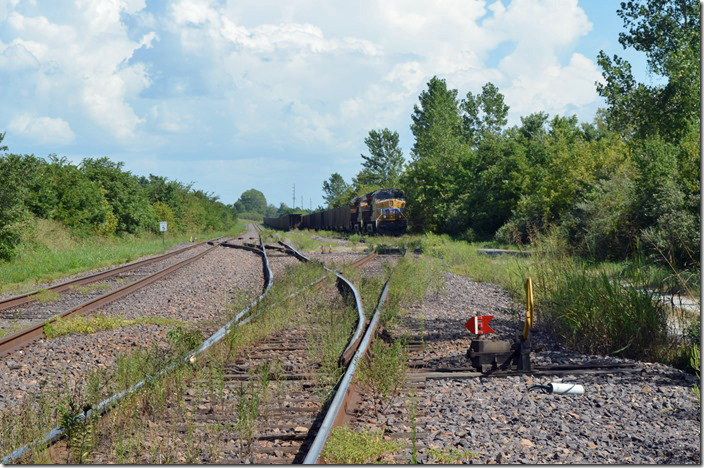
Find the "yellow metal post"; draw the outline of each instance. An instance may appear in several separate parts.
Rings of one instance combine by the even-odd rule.
[[[523,336],[524,340],[528,338],[529,331],[533,328],[534,322],[534,305],[533,290],[532,281],[530,277],[526,279],[525,285],[527,302],[526,311],[526,319],[524,325]]]

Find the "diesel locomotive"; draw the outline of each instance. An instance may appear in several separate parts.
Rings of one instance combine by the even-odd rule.
[[[350,204],[304,215],[298,214],[290,214],[275,218],[264,218],[264,224],[273,228],[287,230],[294,228],[351,232],[376,233],[394,235],[406,233],[407,221],[405,214],[406,202],[403,191],[391,188],[377,190],[354,198]]]

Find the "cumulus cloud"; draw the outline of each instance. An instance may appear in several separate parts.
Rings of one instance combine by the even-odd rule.
[[[61,100],[72,117],[80,117],[105,130],[110,137],[123,138],[132,136],[143,120],[136,113],[130,102],[150,83],[143,64],[130,64],[129,60],[137,49],[150,46],[157,35],[153,32],[134,40],[128,37],[121,15],[136,13],[144,7],[144,1],[126,0],[77,0],[72,4],[62,4],[64,16],[44,14],[43,8],[30,2],[19,2],[0,26],[12,40],[7,46],[0,43],[0,64],[22,69],[33,68],[37,70],[31,81],[18,77],[9,77],[8,90],[16,94],[35,95],[33,106],[39,111],[52,109]]]
[[[68,123],[62,119],[43,116],[35,117],[28,114],[19,114],[12,119],[8,125],[8,130],[11,137],[13,133],[32,140],[39,144],[55,144],[64,145],[74,141],[75,135]]]
[[[1,52],[0,55],[0,73],[13,73],[22,71],[35,69],[39,67],[39,62],[37,58],[25,45],[18,41],[5,47],[2,51],[2,44],[0,47]]]
[[[387,127],[400,131],[405,151],[410,147],[409,116],[428,80],[436,74],[461,93],[478,92],[488,80],[497,85],[511,108],[509,123],[519,123],[519,117],[540,110],[552,113],[577,112],[579,117],[588,120],[598,98],[593,85],[601,77],[593,60],[575,50],[581,39],[592,30],[591,22],[575,0],[363,0],[345,3],[304,0],[282,4],[277,0],[178,0],[168,3],[139,0],[76,0],[60,3],[23,0],[0,0],[0,75],[3,81],[0,121],[12,122],[14,132],[30,137],[39,125],[65,131],[62,142],[95,140],[97,145],[111,140],[125,154],[144,149],[190,157],[190,152],[206,147],[210,157],[241,159],[273,149],[277,155],[290,154],[308,162],[315,157],[340,164],[364,151],[363,139],[371,128]],[[330,173],[324,162],[307,168],[324,180]]]

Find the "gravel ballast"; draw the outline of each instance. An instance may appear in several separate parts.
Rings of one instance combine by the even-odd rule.
[[[701,463],[700,408],[692,389],[697,379],[674,368],[660,364],[638,363],[646,369],[643,373],[600,374],[594,375],[526,376],[428,380],[397,398],[388,413],[375,418],[367,394],[353,425],[360,428],[385,428],[389,434],[407,433],[412,429],[407,406],[413,392],[417,407],[418,459],[425,463],[439,463],[430,453],[430,448],[446,454],[471,452],[476,454],[468,460],[474,463],[531,463],[604,464]],[[425,352],[412,353],[412,358],[432,359],[433,367],[470,367],[465,356],[471,337],[463,325],[473,315],[495,315],[491,325],[496,331],[496,339],[510,339],[520,330],[523,306],[513,303],[508,293],[493,285],[475,282],[468,278],[445,273],[445,289],[438,294],[429,292],[422,303],[409,309],[408,333],[420,340],[419,325],[423,321]],[[533,364],[547,365],[595,361],[621,363],[634,361],[602,356],[587,356],[565,350],[538,332],[534,336]],[[556,382],[583,384],[585,391],[584,395],[559,395],[528,391],[532,385]],[[407,461],[411,459],[410,443],[396,461]],[[402,334],[405,330],[395,330],[393,334]]]
[[[120,315],[128,318],[147,317],[168,317],[184,321],[191,328],[197,328],[207,336],[226,322],[232,311],[227,305],[234,302],[246,304],[261,293],[264,284],[261,256],[243,250],[220,247],[188,266],[126,297],[105,306],[95,313],[110,315]],[[87,335],[68,335],[48,340],[41,340],[6,356],[0,362],[0,409],[7,409],[34,398],[41,392],[50,393],[57,389],[64,389],[67,381],[70,386],[83,382],[90,371],[102,368],[112,368],[119,354],[132,349],[166,343],[165,334],[170,327],[158,325],[124,326],[113,330],[101,331]]]

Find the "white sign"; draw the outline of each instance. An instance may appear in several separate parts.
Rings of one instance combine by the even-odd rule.
[[[161,221],[159,222],[160,232],[164,232],[167,231],[167,222],[165,221]]]

